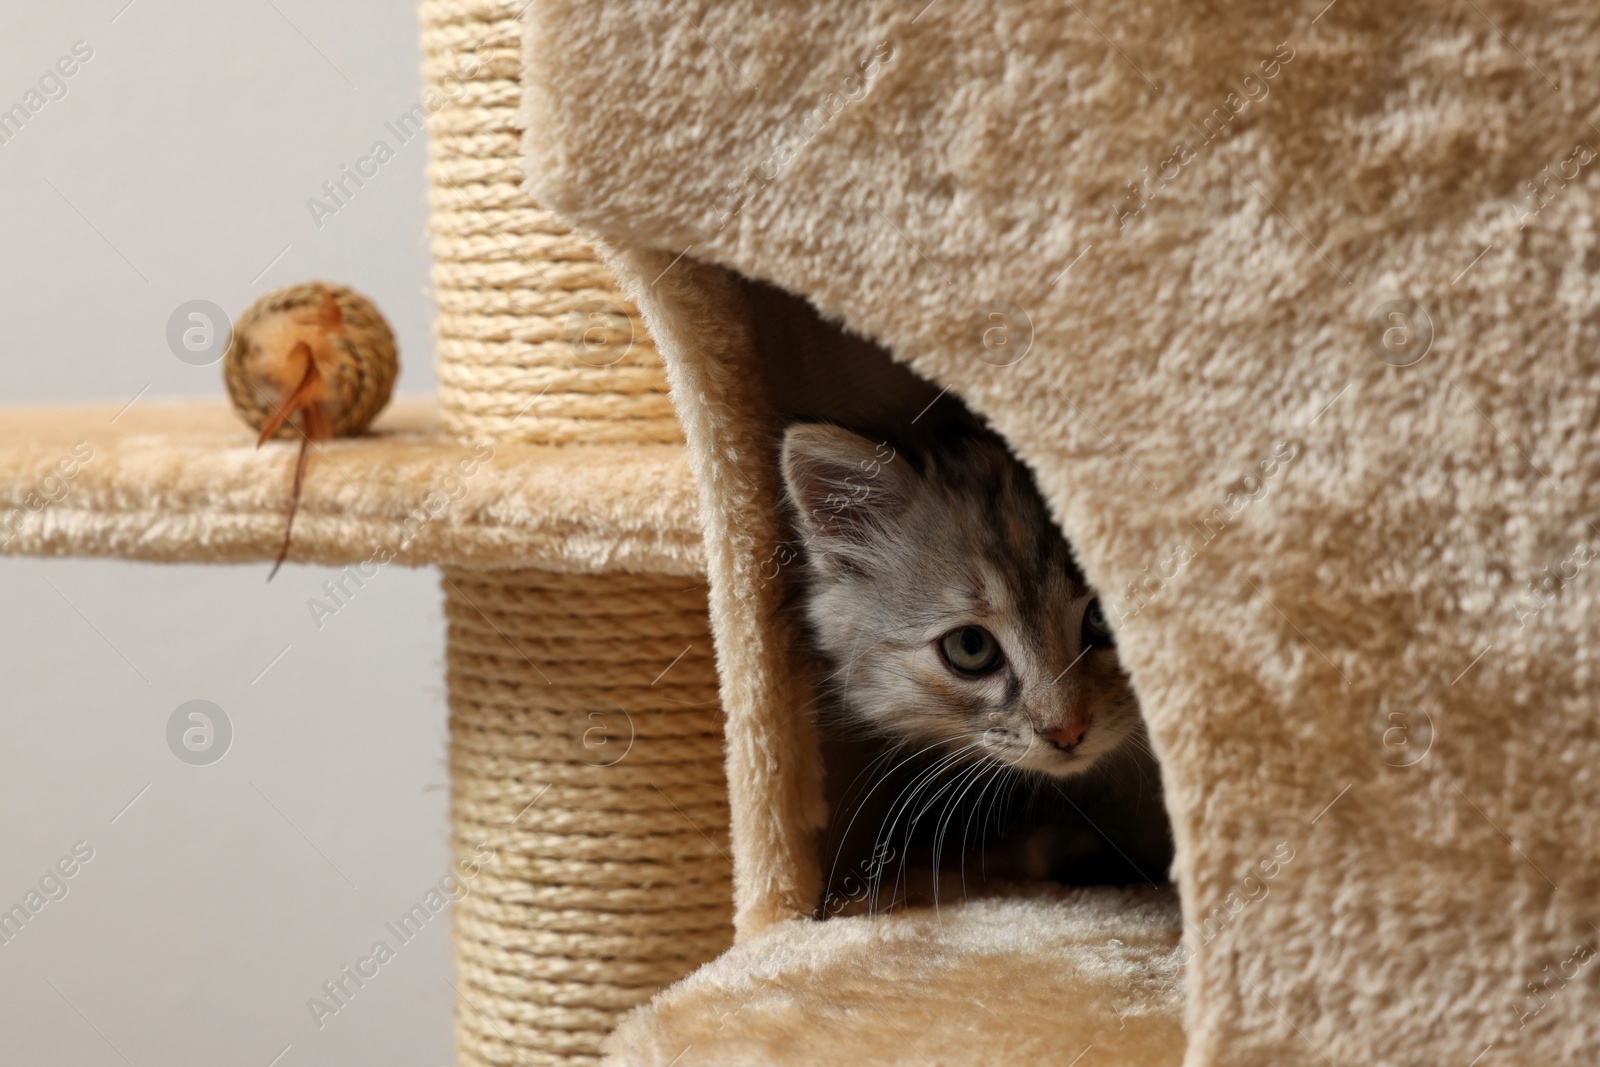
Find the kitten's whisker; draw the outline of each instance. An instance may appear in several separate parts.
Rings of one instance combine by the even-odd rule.
[[[823,686],[818,685],[816,694],[809,700],[800,706],[797,710],[802,711],[807,711],[827,698],[835,695],[834,693],[824,690]]]
[[[938,774],[952,756],[940,757],[933,766],[921,770],[913,777],[912,781],[890,805],[891,815],[886,828],[891,836],[895,825],[898,821],[898,811],[901,797],[904,797],[907,790],[919,790],[925,779],[929,780]],[[935,748],[940,747],[944,742],[935,742],[906,758],[884,775],[862,801],[846,830],[844,837],[847,840],[850,828],[865,806],[865,801],[878,786],[889,780],[891,775],[912,760]],[[887,844],[880,834],[874,838],[874,853],[876,853],[880,842]],[[869,914],[875,909],[876,891],[869,904]],[[844,844],[841,840],[841,850]],[[879,882],[881,886],[881,876]]]
[[[908,847],[910,837],[921,820],[948,791],[949,795],[944,811],[949,812],[952,804],[957,803],[963,790],[963,785],[982,771],[986,761],[981,758],[974,760],[964,760],[968,765],[962,768],[963,758],[976,745],[969,745],[953,753],[951,758],[944,763],[942,770],[947,770],[953,766],[961,768],[956,776],[944,781],[910,821],[907,826]],[[942,833],[939,829],[943,816],[935,821],[935,831],[932,856],[933,869],[932,874],[936,913],[938,908],[939,858],[942,847]]]
[[[939,913],[939,882],[940,870],[939,859],[941,854],[945,835],[948,830],[950,820],[956,813],[962,800],[971,789],[988,771],[988,767],[980,761],[968,771],[965,778],[966,784],[951,800],[946,806],[945,813],[936,827],[933,856],[934,882],[934,893],[936,917]],[[963,865],[963,893],[965,893],[964,864]]]
[[[1007,809],[1014,799],[1023,777],[1020,771],[1007,767],[1002,777],[1003,786],[996,790],[992,811],[993,815],[992,824],[997,834],[1003,833]],[[989,825],[986,821],[980,841],[980,857],[986,856],[987,834]]]
[[[910,821],[907,829],[913,829],[922,819],[945,792],[970,773],[970,768],[954,764],[957,777],[945,779],[940,785],[938,789],[917,812]],[[947,766],[946,770],[953,769]]]
[[[885,836],[891,836],[903,812],[907,811],[924,789],[937,780],[939,775],[978,743],[974,742],[942,757],[916,775],[911,784],[901,791],[892,805],[885,827]],[[894,885],[898,886],[905,873],[907,857],[910,849],[910,835],[915,823],[908,824]]]
[[[846,664],[834,672],[833,677],[840,677],[840,683],[841,688],[848,686],[851,673],[859,661],[867,655],[888,641],[887,637],[880,637],[867,647],[851,657]]]
[[[1025,776],[1021,772],[1007,765],[1003,765],[998,780],[1004,783],[1001,789],[996,790],[993,809],[993,823],[997,834],[1002,834],[1004,827],[1004,811]],[[986,859],[987,837],[990,821],[986,817],[980,824],[980,844],[979,851],[981,872],[987,879]]]
[[[951,805],[959,799],[960,793],[959,788],[952,788],[950,797],[945,803],[940,818],[935,820],[935,830],[932,845],[932,870],[933,890],[936,918],[941,918],[939,893],[940,877],[940,860],[942,852],[942,844],[939,829],[943,819],[943,815],[951,810]],[[957,786],[975,773],[970,767],[962,770],[962,777],[951,784]]]
[[[996,779],[998,772],[991,771],[963,821],[963,833],[962,837],[960,871],[963,901],[969,899],[966,875],[966,860],[969,854],[968,844],[973,818],[981,812],[984,799],[990,787]]]
[[[940,746],[942,742],[936,741],[907,757],[889,771],[862,797],[860,802],[840,838],[840,844],[836,856],[833,867],[830,871],[827,885],[832,885],[834,876],[837,872],[837,865],[843,849],[848,841],[850,831],[853,827],[855,820],[861,813],[867,801],[880,785],[889,780],[890,775],[911,760]],[[884,757],[893,756],[898,749],[891,749]],[[862,774],[868,773],[871,769],[870,765]],[[876,837],[874,842],[876,846]]]
[[[891,813],[889,824],[890,831],[899,823],[900,817],[907,813],[925,791],[938,783],[939,788],[922,809],[907,821],[901,868],[903,872],[906,858],[910,852],[911,835],[921,817],[946,787],[941,781],[945,773],[958,763],[962,753],[958,751],[947,755],[918,775],[911,786],[904,790]]]
[[[991,787],[1004,778],[1006,764],[995,763],[973,804],[963,825],[961,875],[962,880],[963,900],[967,899],[968,895],[965,872],[965,863],[969,853],[968,844],[973,818],[981,816],[984,802]],[[983,850],[980,843],[980,871],[986,879]],[[985,821],[980,817],[980,827]]]

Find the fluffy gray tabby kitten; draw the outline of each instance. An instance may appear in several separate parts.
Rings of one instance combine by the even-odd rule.
[[[963,421],[917,437],[890,442],[819,422],[793,425],[782,440],[782,474],[805,547],[807,580],[803,606],[815,644],[831,666],[838,701],[851,719],[913,751],[935,753],[949,775],[976,763],[1009,769],[1064,800],[1065,818],[1029,830],[1018,875],[1062,877],[1068,857],[1104,852],[1121,874],[1086,881],[1163,877],[1170,854],[1155,765],[1149,758],[1139,709],[1097,597],[1083,578],[1027,471],[994,435]],[[1134,827],[1127,820],[1142,798],[1148,827]],[[1129,772],[1085,776],[1091,768]]]

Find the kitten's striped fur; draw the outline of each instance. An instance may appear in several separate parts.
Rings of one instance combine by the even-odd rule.
[[[846,710],[875,730],[916,743],[979,744],[979,752],[1014,767],[1057,777],[1074,776],[1120,748],[1143,729],[1138,706],[1112,644],[1085,643],[1085,613],[1095,600],[1026,470],[995,437],[974,427],[945,427],[939,432],[889,441],[817,422],[790,426],[783,441],[783,475],[806,545],[808,580],[805,607],[813,638],[837,671],[836,683]],[[940,638],[968,626],[984,628],[998,641],[1004,659],[998,668],[977,676],[955,669],[941,651]]]
[[[1138,704],[1094,598],[1026,469],[994,435],[964,416],[914,434],[856,433],[824,422],[791,425],[782,441],[782,473],[805,555],[804,612],[816,649],[827,662],[833,702],[849,721],[888,744],[832,832],[839,849],[869,847],[851,837],[853,828],[871,835],[871,852],[915,852],[939,870],[941,845],[961,844],[944,852],[968,880],[967,848],[976,844],[986,878],[1052,878],[1079,884],[1161,879],[1172,856],[1169,832],[1160,800],[1159,770],[1149,752]],[[944,642],[974,626],[992,634],[1002,658],[994,667],[978,672],[960,670]],[[1027,803],[1007,815],[1005,799],[1023,784]],[[991,814],[999,822],[1000,846],[985,849]]]

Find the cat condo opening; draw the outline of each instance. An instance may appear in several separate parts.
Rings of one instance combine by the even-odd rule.
[[[1172,847],[1158,776],[1128,678],[1115,657],[1114,634],[1026,471],[953,394],[923,379],[881,348],[823,320],[809,303],[766,284],[744,281],[755,358],[782,464],[792,461],[803,485],[786,475],[785,541],[763,565],[801,637],[802,684],[816,696],[788,713],[817,719],[827,823],[816,839],[823,883],[816,918],[1011,891],[1026,880],[1069,885],[1166,885]],[[953,666],[938,637],[984,638],[992,652],[976,674]],[[929,467],[932,448],[963,469],[970,484],[958,491],[949,472]],[[1065,748],[1046,739],[1051,728],[1073,730]],[[831,547],[845,552],[830,569]]]

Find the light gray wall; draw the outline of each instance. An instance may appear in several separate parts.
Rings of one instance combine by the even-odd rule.
[[[319,632],[304,605],[330,573],[291,564],[268,586],[266,569],[0,558],[0,909],[21,901],[78,841],[92,854],[0,952],[0,1062],[49,1066],[443,1064],[452,1061],[447,915],[403,947],[384,929],[447,871],[443,625],[436,574],[389,567]],[[223,394],[218,366],[190,367],[167,349],[166,320],[180,303],[205,298],[234,313],[271,286],[318,277],[346,282],[375,298],[401,339],[403,392],[434,391],[425,238],[424,142],[401,145],[383,127],[421,96],[415,5],[299,0],[96,0],[92,3],[9,5],[0,22],[0,111],[20,102],[78,41],[93,52],[0,152],[0,405]],[[235,732],[224,758],[207,766],[184,764],[168,746],[168,722],[179,705],[200,698],[222,707]],[[345,207],[317,227],[305,201],[383,138],[397,154]],[[320,1030],[305,1002],[382,938],[399,950]]]

